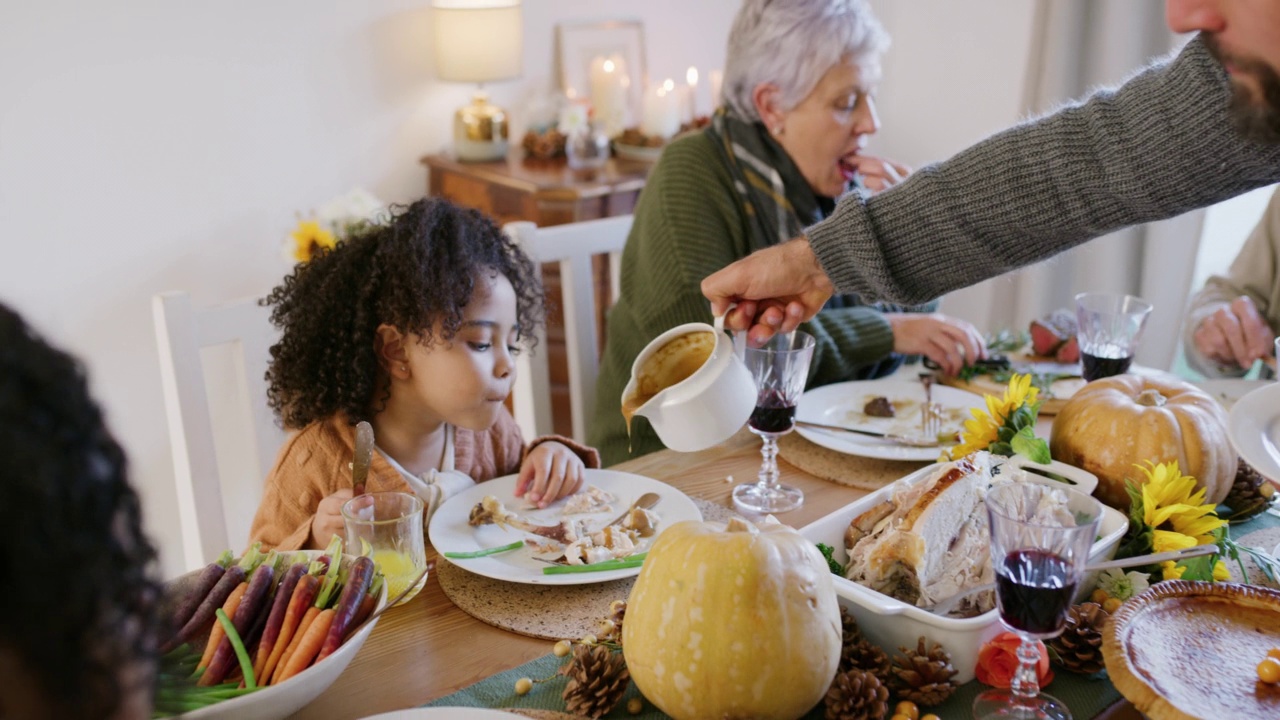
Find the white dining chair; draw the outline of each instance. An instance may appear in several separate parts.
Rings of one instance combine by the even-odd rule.
[[[559,263],[567,362],[572,438],[585,443],[587,425],[595,406],[595,387],[599,366],[599,340],[596,321],[597,311],[592,259],[599,255],[609,255],[610,307],[618,298],[622,250],[632,225],[632,215],[545,227],[522,221],[505,224],[504,231],[521,245],[536,263]],[[553,433],[550,372],[547,357],[546,331],[539,329],[536,350],[520,354],[517,359],[517,379],[513,391],[513,414],[527,439]]]
[[[249,529],[261,495],[264,480],[285,437],[267,404],[265,375],[271,346],[279,335],[269,321],[269,310],[252,298],[197,309],[186,292],[168,292],[153,296],[153,310],[167,420],[171,440],[179,516],[182,531],[184,562],[191,569],[206,564],[227,548],[239,553],[247,544]]]

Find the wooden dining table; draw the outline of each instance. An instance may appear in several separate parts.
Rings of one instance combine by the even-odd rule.
[[[331,687],[292,717],[340,720],[419,706],[551,652],[553,643],[502,630],[475,619],[458,608],[445,596],[439,584],[430,576],[422,592],[409,603],[385,612],[360,652]],[[754,480],[760,467],[760,439],[745,430],[714,448],[690,454],[663,450],[610,467],[664,481],[691,496],[732,508],[731,491],[735,484]],[[803,472],[781,460],[782,481],[805,491],[804,505],[777,518],[798,529],[867,494],[868,491],[839,484]],[[1137,720],[1141,716],[1123,701],[1097,716],[1106,720]],[[439,562],[433,550],[429,550],[430,561]]]

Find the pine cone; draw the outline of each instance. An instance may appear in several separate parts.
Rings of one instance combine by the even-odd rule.
[[[622,643],[622,626],[627,604],[625,600],[614,600],[610,606],[610,613],[601,621],[599,631],[597,635],[598,639]]]
[[[616,653],[604,646],[590,646],[574,644],[572,660],[558,671],[570,678],[562,694],[568,712],[593,718],[599,718],[608,713],[619,702],[629,683],[630,676],[622,653]]]
[[[1081,674],[1094,674],[1104,669],[1102,650],[1102,631],[1110,616],[1099,604],[1088,602],[1070,607],[1062,634],[1048,642],[1057,654],[1061,665],[1069,671]]]
[[[951,680],[957,673],[951,662],[950,655],[936,642],[931,648],[927,648],[925,639],[922,635],[915,650],[900,647],[901,654],[893,660],[891,686],[900,698],[910,700],[920,705],[932,706],[942,703],[958,688]]]
[[[1246,520],[1264,511],[1273,500],[1274,488],[1241,457],[1238,462],[1238,470],[1233,484],[1224,502],[1231,510],[1229,519],[1233,521]]]
[[[889,691],[872,673],[856,669],[837,673],[824,699],[825,715],[826,720],[883,720],[888,713],[889,707],[888,701]]]
[[[892,663],[888,655],[877,646],[862,638],[858,642],[846,645],[842,649],[839,670],[842,672],[855,669],[871,672],[883,683],[887,685],[892,675],[891,670]]]
[[[842,604],[839,608],[842,628],[842,648],[857,644],[861,639],[861,634],[855,619]]]

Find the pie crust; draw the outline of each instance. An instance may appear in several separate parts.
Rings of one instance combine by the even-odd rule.
[[[1280,718],[1280,686],[1258,682],[1256,667],[1271,648],[1280,648],[1280,591],[1240,584],[1175,581],[1162,582],[1123,604],[1103,629],[1103,652],[1106,668],[1114,685],[1137,709],[1153,720]]]

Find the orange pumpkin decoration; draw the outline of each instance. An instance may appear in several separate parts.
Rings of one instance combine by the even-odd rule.
[[[1053,458],[1096,474],[1100,480],[1095,495],[1108,505],[1124,510],[1130,505],[1125,488],[1126,479],[1140,485],[1146,480],[1135,464],[1177,461],[1182,474],[1195,477],[1199,486],[1206,488],[1206,502],[1221,503],[1234,483],[1238,459],[1227,437],[1227,414],[1215,400],[1201,390],[1170,375],[1151,376],[1127,374],[1093,381],[1075,393],[1053,420],[1049,449]]]

